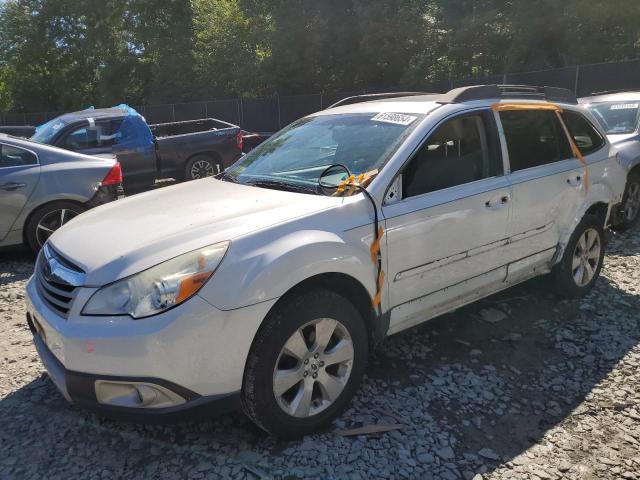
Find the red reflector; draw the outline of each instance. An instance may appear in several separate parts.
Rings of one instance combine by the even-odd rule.
[[[243,149],[243,134],[241,129],[236,135],[236,139],[237,147],[241,152]]]
[[[115,164],[107,174],[103,180],[102,183],[103,186],[112,185],[117,185],[122,183],[123,179],[122,170],[119,162],[116,162]]]

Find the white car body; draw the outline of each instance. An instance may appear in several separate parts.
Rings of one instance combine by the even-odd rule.
[[[153,410],[172,411],[216,399],[236,399],[240,392],[249,351],[262,322],[280,298],[302,283],[327,275],[356,284],[371,300],[376,294],[376,267],[371,258],[373,208],[364,193],[346,197],[309,195],[236,184],[209,178],[145,193],[92,210],[55,233],[48,242],[52,253],[81,274],[81,285],[73,289],[69,312],[62,315],[44,298],[39,287],[43,257],[27,287],[27,308],[43,360],[66,398],[83,405],[143,412]],[[491,111],[492,105],[508,102],[505,98],[442,104],[431,97],[355,103],[320,112],[313,116],[360,112],[374,115],[383,112],[425,115],[367,188],[377,206],[384,231],[381,253],[386,278],[382,291],[381,316],[369,319],[367,325],[376,341],[441,314],[535,276],[545,274],[559,261],[571,234],[588,210],[600,207],[606,224],[613,207],[621,201],[626,174],[617,161],[615,149],[605,140],[603,148],[585,158],[589,184],[584,183],[585,165],[575,158],[512,173],[498,113]],[[388,193],[404,163],[438,125],[454,116],[480,109],[496,117],[501,140],[504,174],[405,199],[391,200]],[[80,312],[99,288],[192,250],[227,241],[231,243],[216,272],[195,296],[175,307],[142,320],[127,316],[86,316]],[[147,408],[136,399],[100,392],[102,381],[166,389],[164,401]],[[89,378],[97,392],[79,394],[78,378]],[[595,124],[593,117],[578,105],[560,104],[562,109],[579,112]],[[525,99],[524,103],[536,106],[542,102]]]

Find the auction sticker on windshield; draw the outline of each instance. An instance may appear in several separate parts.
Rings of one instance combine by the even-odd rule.
[[[414,122],[418,117],[409,115],[404,114],[384,112],[377,114],[370,120],[375,121],[389,123],[407,126]]]
[[[615,104],[611,106],[611,110],[618,110],[633,109],[637,109],[640,105],[640,104],[636,103],[634,104]]]

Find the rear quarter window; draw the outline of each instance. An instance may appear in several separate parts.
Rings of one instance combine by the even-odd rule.
[[[602,148],[606,142],[595,127],[584,116],[579,113],[571,111],[563,111],[561,115],[570,133],[578,148],[583,155],[588,155],[594,153]]]

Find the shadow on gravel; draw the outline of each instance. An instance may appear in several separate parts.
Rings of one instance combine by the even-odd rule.
[[[548,291],[545,278],[533,280],[388,339],[380,350],[373,355],[368,376],[349,410],[335,424],[340,429],[378,422],[400,423],[403,429],[385,435],[345,439],[329,431],[297,442],[281,443],[265,435],[239,413],[213,420],[173,425],[140,425],[109,420],[69,407],[44,375],[0,401],[1,440],[7,456],[18,455],[18,450],[28,445],[30,462],[47,469],[56,463],[63,473],[90,466],[118,475],[125,472],[154,473],[153,464],[170,472],[203,471],[214,468],[223,476],[258,478],[261,474],[283,476],[301,466],[306,477],[309,459],[317,458],[321,468],[333,461],[319,450],[306,453],[310,445],[334,445],[349,452],[349,442],[361,442],[358,460],[369,458],[373,474],[373,458],[385,449],[397,463],[391,466],[398,470],[408,458],[438,479],[445,469],[454,479],[470,472],[489,472],[501,462],[509,461],[538,442],[546,431],[571,415],[593,389],[640,340],[639,319],[640,298],[622,291],[603,276],[586,300],[560,300]],[[327,470],[320,470],[317,477],[328,478]],[[343,478],[338,468],[334,478]],[[409,452],[403,460],[400,450]]]

